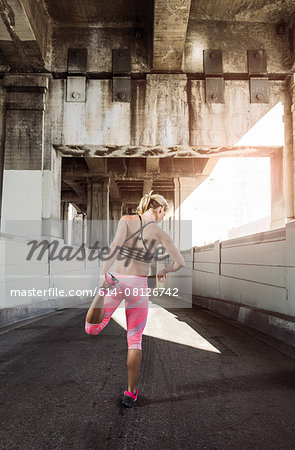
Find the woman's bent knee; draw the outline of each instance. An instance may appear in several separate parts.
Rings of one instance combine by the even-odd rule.
[[[98,324],[102,322],[104,318],[104,309],[94,308],[92,308],[90,307],[87,313],[86,318],[86,322],[90,324]]]

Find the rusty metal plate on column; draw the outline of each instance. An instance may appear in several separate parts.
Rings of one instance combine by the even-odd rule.
[[[130,102],[131,100],[131,78],[129,77],[113,77],[112,85],[113,91],[113,101],[120,102]]]
[[[250,99],[251,103],[268,103],[269,101],[268,79],[266,78],[255,78],[251,77],[250,80]]]
[[[130,50],[128,49],[113,49],[112,52],[112,66],[113,74],[121,74],[130,73],[131,71],[131,59]]]
[[[205,81],[206,97],[206,102],[209,103],[224,103],[224,79],[222,78],[218,78],[206,77]]]
[[[203,50],[204,72],[207,74],[221,74],[223,73],[222,60],[222,54],[221,50],[216,49],[213,49],[209,50]]]
[[[73,48],[69,48],[68,51],[68,72],[71,73],[85,73],[87,70],[87,48],[81,48],[77,49]]]
[[[67,77],[67,102],[85,102],[86,100],[86,77],[72,76],[74,77]]]
[[[266,51],[264,50],[248,50],[248,72],[256,74],[265,73],[267,72],[267,68]]]

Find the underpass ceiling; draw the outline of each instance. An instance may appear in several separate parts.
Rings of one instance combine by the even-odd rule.
[[[295,18],[295,0],[143,0],[41,0],[37,2],[30,0],[5,0],[0,9],[0,70],[6,71],[10,68],[19,70],[44,69],[55,71],[66,71],[67,52],[69,45],[90,48],[97,33],[101,47],[118,42],[125,46],[133,47],[133,59],[136,70],[143,71],[150,67],[150,55],[154,55],[152,70],[180,70],[182,61],[187,29],[192,29],[197,21],[204,23],[214,21],[277,23],[284,21],[292,24]],[[93,66],[103,68],[95,71],[109,71],[108,66],[93,57]],[[98,57],[104,61],[107,55],[103,54]],[[95,32],[101,27],[102,35]],[[188,9],[184,15],[184,8]]]
[[[82,26],[94,24],[105,26],[115,26],[119,24],[137,24],[144,23],[153,11],[154,0],[147,0],[140,2],[137,0],[115,0],[111,1],[107,0],[73,0],[70,2],[67,0],[45,0],[49,14],[57,26]],[[190,19],[194,19],[200,21],[217,20],[226,21],[259,22],[276,23],[282,20],[289,20],[295,13],[295,4],[294,0],[222,0],[218,1],[214,0],[192,0],[191,4]],[[180,11],[185,0],[166,0],[167,6],[167,15],[171,10]]]
[[[92,24],[108,26],[113,26],[124,23],[128,24],[140,23],[144,23],[149,16],[153,6],[153,0],[145,0],[140,2],[137,0],[86,0],[73,0],[69,2],[68,0],[45,0],[47,5],[48,11],[51,17],[57,26],[84,26]]]
[[[201,21],[211,20],[232,21],[238,21],[270,23],[276,23],[282,20],[289,20],[295,13],[295,4],[294,0],[223,0],[219,1],[213,0],[192,0],[191,14],[190,18]]]

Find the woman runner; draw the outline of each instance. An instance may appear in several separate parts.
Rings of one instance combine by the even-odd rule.
[[[143,196],[137,208],[138,215],[123,215],[118,224],[116,235],[110,247],[110,253],[111,257],[102,264],[100,274],[99,289],[106,288],[104,296],[96,295],[86,315],[85,326],[86,333],[96,335],[108,324],[112,315],[125,297],[125,310],[127,326],[127,337],[128,349],[127,356],[128,386],[123,396],[122,404],[128,407],[132,406],[137,399],[138,391],[137,385],[140,373],[140,368],[142,356],[142,335],[147,320],[149,297],[147,292],[149,267],[154,254],[159,244],[163,246],[174,261],[171,265],[167,266],[157,274],[159,281],[165,281],[167,272],[175,272],[185,265],[183,256],[174,245],[171,238],[157,223],[162,220],[168,209],[168,204],[164,197],[158,194],[154,194],[150,193]],[[112,272],[107,272],[112,266]]]

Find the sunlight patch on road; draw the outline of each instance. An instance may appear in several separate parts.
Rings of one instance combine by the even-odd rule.
[[[192,347],[198,349],[221,354],[221,352],[185,322],[179,320],[176,315],[157,305],[150,303],[150,306],[147,323],[143,334],[149,336],[178,344]],[[125,307],[119,307],[112,316],[116,323],[126,330]]]

